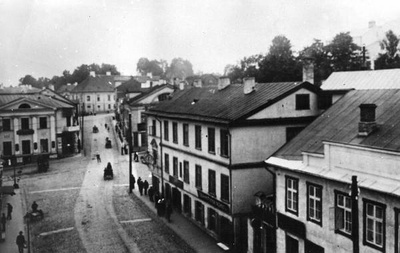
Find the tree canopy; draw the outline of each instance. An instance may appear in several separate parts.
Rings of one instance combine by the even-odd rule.
[[[395,34],[394,34],[392,30],[389,30],[386,34],[386,38],[380,43],[382,51],[383,50],[385,50],[385,53],[381,53],[378,57],[375,62],[375,68],[378,69],[383,69],[400,68],[400,59],[398,46],[399,42],[399,37]]]

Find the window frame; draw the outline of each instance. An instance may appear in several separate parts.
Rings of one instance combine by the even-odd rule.
[[[184,160],[183,163],[184,170],[183,173],[183,181],[188,184],[190,184],[190,180],[189,182],[190,178],[189,171],[190,171],[189,166],[189,161]]]
[[[12,130],[11,119],[9,118],[3,118],[2,121],[2,131],[12,131],[13,129]],[[4,123],[7,122],[6,124]],[[8,127],[5,127],[6,126]]]
[[[30,129],[30,118],[28,117],[25,117],[21,118],[21,122],[20,120],[21,124],[20,129],[22,130],[26,130]]]
[[[304,94],[296,94],[295,97],[295,110],[310,110],[311,106],[310,105],[310,94],[306,93],[302,93]]]
[[[210,154],[214,154],[216,153],[215,150],[215,128],[213,128],[209,127],[208,130],[208,151]]]
[[[385,252],[386,244],[386,205],[372,200],[363,198],[363,244],[380,251]],[[371,205],[375,207],[378,207],[382,209],[382,246],[379,245],[373,242],[368,241],[367,238],[367,217],[368,213],[367,209],[367,205]],[[376,235],[376,231],[374,231],[373,236],[375,239]],[[374,220],[374,229],[376,225],[375,222],[377,220]],[[376,214],[376,210],[374,207],[374,214]],[[379,218],[374,217],[377,219]]]
[[[197,164],[195,166],[195,187],[198,189],[202,190],[202,166]]]
[[[227,158],[230,156],[229,151],[229,131],[226,129],[220,129],[220,155]]]
[[[179,164],[178,166],[179,161],[178,163],[178,158],[174,156],[173,159],[173,176],[177,178],[178,178],[179,175],[178,172],[179,174],[178,170],[179,170],[178,168]]]
[[[169,155],[168,153],[164,153],[164,168],[165,172],[169,174],[170,170],[169,169],[170,165],[169,167]]]
[[[164,139],[165,141],[169,141],[169,122],[168,120],[164,120]]]
[[[216,174],[215,170],[209,169],[208,170],[208,191],[209,195],[214,196],[215,198],[216,194]]]
[[[289,176],[285,176],[285,211],[293,214],[297,216],[298,216],[299,210],[299,180],[300,179]],[[288,180],[293,180],[291,181],[296,182],[297,186],[294,193],[296,198],[295,209],[291,208],[288,207],[288,194],[289,190],[288,185]],[[292,205],[293,207],[294,202],[292,201],[293,202]],[[292,191],[293,190],[289,191],[292,192]]]
[[[353,234],[352,227],[352,205],[351,196],[348,194],[340,191],[334,190],[335,200],[335,232],[351,239]],[[347,216],[346,217],[346,213],[349,213],[351,219],[350,222],[350,232],[346,231],[345,221]],[[343,206],[339,206],[338,196],[343,196]],[[348,198],[349,199],[350,207],[346,207],[346,198]],[[339,209],[343,210],[343,216],[339,218]],[[339,222],[338,219],[342,219]]]
[[[90,96],[87,96],[86,99],[87,102],[90,102]]]
[[[189,124],[185,123],[182,124],[183,141],[183,145],[189,147]]]
[[[201,150],[202,148],[202,140],[201,135],[202,129],[200,125],[195,125],[195,147],[197,150]]]
[[[220,177],[221,185],[220,183],[221,191],[221,200],[225,202],[230,203],[229,192],[230,194],[230,189],[229,176],[224,174],[221,174]]]
[[[173,143],[178,144],[178,124],[177,122],[173,122],[172,124],[173,136]]]
[[[317,224],[321,226],[322,228],[323,214],[323,187],[320,185],[308,182],[306,183],[307,187],[307,220]],[[315,210],[313,214],[310,209],[310,205],[313,201],[314,203],[314,208]],[[318,217],[312,217],[312,214],[313,215],[317,216],[318,208],[319,206],[320,212],[320,216],[318,221]],[[310,187],[313,187],[315,195],[311,196],[310,193]],[[320,195],[319,197],[318,195],[318,190]]]

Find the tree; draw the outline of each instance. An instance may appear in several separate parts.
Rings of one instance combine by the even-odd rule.
[[[34,77],[30,75],[26,75],[25,77],[19,79],[20,84],[25,85],[33,85],[31,86],[36,87],[37,83],[37,81]]]
[[[193,75],[193,68],[191,63],[187,60],[185,60],[181,58],[174,58],[171,62],[170,66],[167,69],[166,73],[166,77],[169,79],[179,78],[179,79],[183,80],[187,77]]]
[[[164,76],[166,65],[165,66],[166,62],[165,60],[159,60],[161,61],[155,60],[151,60],[150,62],[147,58],[143,58],[143,57],[139,59],[137,65],[137,71],[142,75],[146,75],[149,73],[150,73],[154,76]]]
[[[137,72],[138,72],[142,75],[146,75],[148,73],[149,65],[150,61],[146,58],[143,57],[139,59],[137,65]]]
[[[330,44],[328,44],[325,48],[328,58],[331,67],[333,71],[341,71],[360,70],[363,66],[363,62],[361,54],[361,48],[353,42],[353,40],[349,32],[344,33],[340,33],[335,36]]]
[[[274,37],[268,53],[265,57],[260,63],[260,74],[258,80],[260,82],[273,82],[296,81],[301,80],[301,64],[298,63],[293,55],[292,47],[289,39],[282,35]]]
[[[378,69],[383,69],[400,68],[400,59],[398,46],[399,42],[399,38],[394,34],[392,30],[389,30],[386,34],[386,38],[380,43],[382,51],[383,50],[385,50],[385,53],[381,54],[380,53],[378,57],[375,61],[375,68]]]

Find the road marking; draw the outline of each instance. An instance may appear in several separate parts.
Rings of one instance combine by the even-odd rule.
[[[46,236],[52,234],[63,232],[72,230],[75,228],[73,227],[68,227],[70,228],[66,228],[53,231],[47,232],[45,232],[38,235],[40,236]]]
[[[50,192],[59,191],[72,190],[81,189],[81,187],[70,187],[72,188],[67,188],[51,189],[47,190],[33,191],[29,192],[32,194],[33,193],[37,193]]]
[[[129,220],[125,221],[120,221],[120,223],[125,223],[123,224],[128,223],[132,223],[141,222],[150,221],[153,219],[149,218],[144,218],[142,219]]]

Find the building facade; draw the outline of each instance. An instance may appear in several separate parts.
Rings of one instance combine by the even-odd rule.
[[[153,157],[154,163],[149,165],[153,167],[153,187],[172,202],[176,210],[181,212],[221,244],[235,252],[245,252],[247,248],[247,229],[246,222],[253,196],[260,188],[266,192],[273,192],[272,178],[264,169],[263,160],[282,146],[286,141],[294,136],[318,115],[317,96],[319,89],[309,83],[283,83],[257,84],[250,78],[243,84],[231,84],[226,80],[221,80],[218,89],[202,88],[185,89],[174,94],[171,100],[166,101],[149,110],[147,114],[149,152]]]

